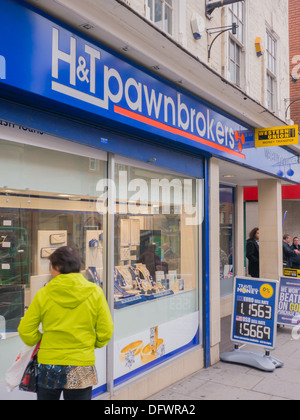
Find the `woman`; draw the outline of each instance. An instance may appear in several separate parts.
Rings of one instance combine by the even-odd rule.
[[[110,312],[102,289],[98,286],[87,281],[80,273],[81,263],[78,251],[70,247],[60,247],[50,257],[52,279],[47,286],[38,291],[23,319],[21,321],[18,330],[21,338],[27,346],[33,346],[41,341],[40,349],[38,353],[39,372],[38,377],[38,389],[37,396],[38,400],[59,400],[62,392],[65,400],[92,400],[92,387],[97,384],[94,349],[104,347],[111,338],[113,331],[113,324]],[[41,322],[43,334],[38,330]]]
[[[247,240],[246,255],[249,261],[248,271],[250,276],[255,278],[259,278],[260,275],[259,270],[259,228],[256,227],[251,231],[249,235],[249,239]]]

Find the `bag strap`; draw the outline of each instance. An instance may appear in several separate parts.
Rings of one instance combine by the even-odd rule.
[[[41,341],[36,345],[36,346],[32,354],[31,359],[32,360],[38,352],[40,347]]]

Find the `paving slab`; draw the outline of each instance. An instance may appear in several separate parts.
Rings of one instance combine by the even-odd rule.
[[[247,366],[220,362],[213,366],[199,371],[175,384],[148,398],[148,400],[208,400],[300,400],[300,337],[296,339],[292,337],[292,329],[288,327],[279,327],[277,331],[277,341],[276,348],[270,355],[284,362],[284,366],[270,373],[255,369]],[[244,346],[244,350],[258,351],[264,354],[264,350],[251,346]],[[230,351],[229,346],[233,349],[233,345],[226,342],[224,351]]]

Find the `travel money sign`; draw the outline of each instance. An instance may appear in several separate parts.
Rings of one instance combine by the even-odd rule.
[[[273,349],[275,346],[277,314],[278,281],[257,279],[245,277],[236,277],[234,284],[234,307],[232,319],[232,323],[231,340],[236,343],[247,343],[262,347],[266,349]]]

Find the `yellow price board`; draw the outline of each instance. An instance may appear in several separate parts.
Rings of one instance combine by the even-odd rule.
[[[269,128],[257,129],[255,131],[255,147],[283,146],[295,144],[298,144],[298,125],[292,125],[294,126],[273,127]]]
[[[283,269],[283,275],[287,277],[289,277],[300,278],[300,270],[296,269],[287,268]]]

